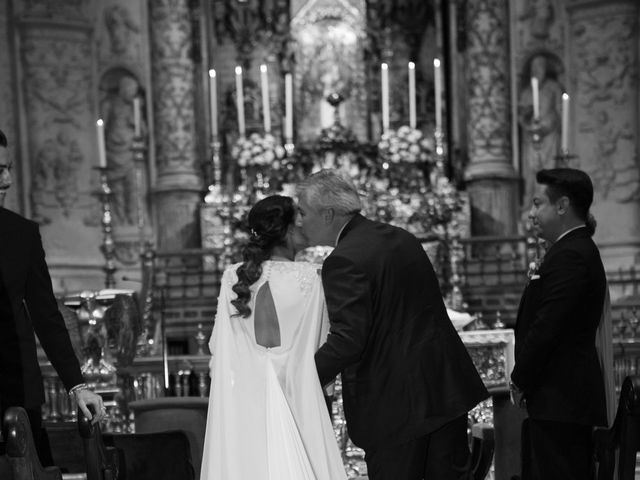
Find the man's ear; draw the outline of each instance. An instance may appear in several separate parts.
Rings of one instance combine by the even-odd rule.
[[[325,208],[322,217],[325,224],[325,225],[329,225],[334,222],[333,221],[335,217],[335,212],[333,208]]]
[[[563,215],[568,211],[570,205],[570,201],[568,197],[566,196],[562,196],[557,202],[557,210],[558,214]]]

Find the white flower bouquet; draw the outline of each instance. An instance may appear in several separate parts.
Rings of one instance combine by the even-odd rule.
[[[428,163],[432,161],[433,143],[432,139],[423,135],[422,131],[406,126],[402,126],[396,130],[390,130],[382,136],[378,146],[378,150],[381,157],[384,161],[391,163]]]
[[[264,135],[253,133],[247,138],[239,138],[232,148],[231,153],[232,157],[236,160],[239,167],[244,168],[254,166],[266,166],[274,169],[278,169],[282,160],[285,158],[286,152],[283,146],[278,144],[274,136],[268,133]]]

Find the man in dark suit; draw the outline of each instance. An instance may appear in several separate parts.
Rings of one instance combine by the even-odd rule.
[[[342,392],[349,435],[354,443],[365,450],[369,480],[469,479],[469,452],[467,440],[467,411],[489,396],[467,352],[447,315],[438,282],[431,264],[419,241],[411,234],[397,227],[368,220],[358,213],[361,209],[359,195],[351,182],[332,170],[323,170],[309,177],[299,188],[299,212],[298,223],[310,244],[336,246],[323,265],[322,276],[330,322],[330,332],[326,342],[316,353],[316,363],[321,383],[325,385],[342,372]]]
[[[587,174],[575,169],[559,168],[539,171],[530,216],[534,230],[549,245],[540,268],[532,270],[519,307],[515,333],[515,365],[512,375],[512,397],[515,403],[526,407],[529,417],[523,425],[523,479],[563,480],[592,478],[592,427],[606,424],[605,390],[595,344],[596,331],[601,317],[605,296],[606,278],[599,252],[591,237],[596,227],[588,212],[593,199],[593,186]]]
[[[41,442],[41,406],[44,401],[43,383],[38,363],[34,332],[67,390],[73,395],[87,418],[93,418],[86,405],[92,405],[96,412],[93,421],[99,421],[104,415],[104,407],[101,397],[90,391],[84,381],[62,316],[58,309],[53,291],[37,224],[4,208],[4,201],[7,191],[12,183],[6,136],[0,130],[0,423],[7,408],[13,406],[21,406],[27,411],[40,457],[44,463],[51,463],[50,456]]]

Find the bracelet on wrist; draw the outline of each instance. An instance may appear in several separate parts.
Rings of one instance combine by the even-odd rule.
[[[77,385],[76,385],[69,390],[68,394],[70,395],[74,395],[81,391],[90,389],[86,383],[82,383]]]

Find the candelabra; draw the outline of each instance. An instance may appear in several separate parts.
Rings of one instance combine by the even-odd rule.
[[[115,243],[113,237],[111,202],[113,193],[108,183],[108,175],[109,167],[104,166],[96,167],[99,172],[100,180],[100,190],[95,193],[100,200],[102,208],[102,215],[101,222],[103,234],[103,241],[100,249],[105,259],[105,264],[103,268],[106,275],[105,284],[105,288],[115,288],[115,282],[114,274],[117,269],[115,263],[116,258],[115,251]]]
[[[213,181],[209,188],[204,200],[211,210],[212,215],[209,219],[211,247],[221,250],[220,258],[218,263],[224,266],[231,260],[232,240],[232,230],[231,226],[232,208],[231,198],[222,184],[222,171],[220,163],[220,143],[217,137],[213,135],[211,144],[212,158],[212,173]]]
[[[454,233],[450,239],[449,254],[450,258],[451,280],[450,278],[451,290],[449,296],[449,304],[452,309],[458,311],[462,311],[466,309],[466,304],[465,304],[461,289],[461,277],[459,271],[459,264],[463,256],[463,248],[460,243],[458,234]]]
[[[143,181],[145,169],[146,151],[146,146],[142,136],[139,135],[133,138],[132,148],[135,167],[136,204],[137,225],[139,232],[139,244],[140,254],[143,255],[145,248],[145,206],[144,181]]]

